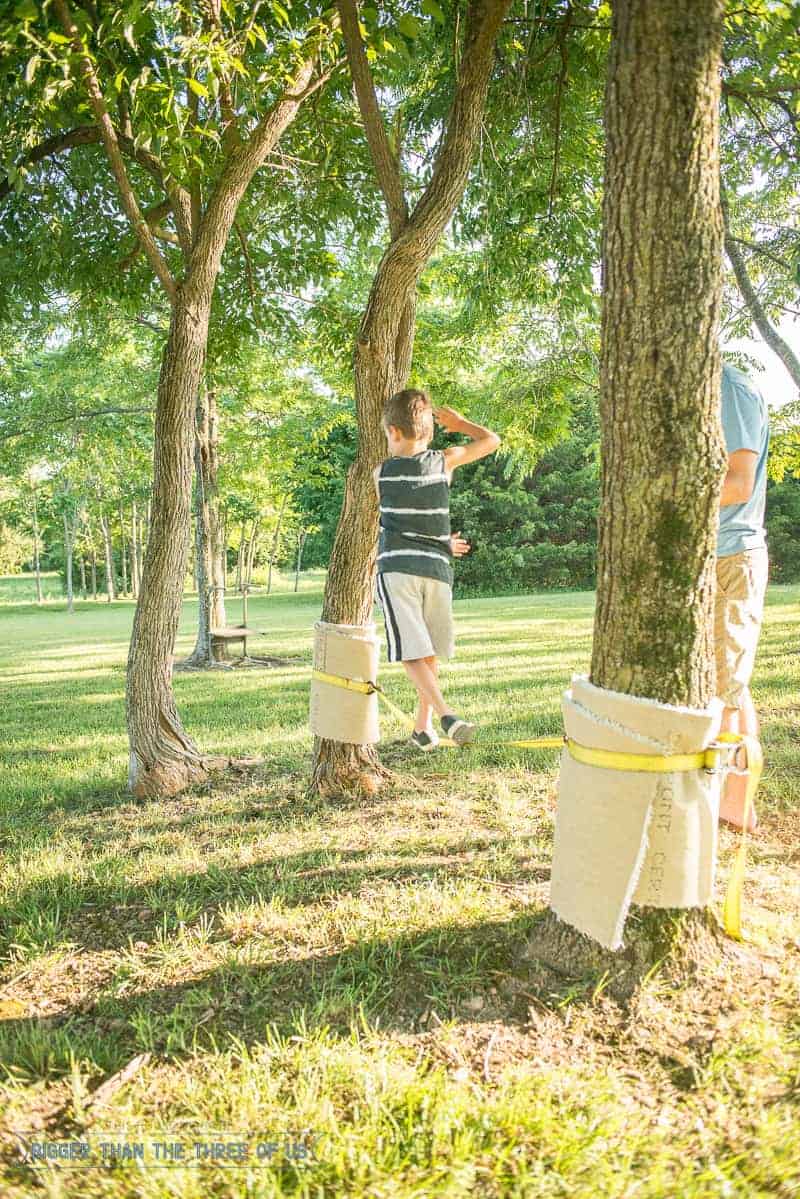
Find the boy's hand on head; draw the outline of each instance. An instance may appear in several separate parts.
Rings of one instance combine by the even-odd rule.
[[[466,540],[462,538],[460,532],[451,535],[450,541],[451,549],[454,557],[458,557],[463,556],[470,552],[471,546]]]
[[[464,424],[464,420],[463,416],[453,409],[448,407],[441,407],[433,410],[434,416],[438,424],[447,431],[452,432],[456,432],[460,431]]]

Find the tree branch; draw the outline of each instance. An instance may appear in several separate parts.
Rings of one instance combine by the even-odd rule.
[[[326,81],[332,71],[322,73],[315,81],[314,73],[319,47],[315,37],[308,54],[296,70],[288,89],[264,115],[247,141],[230,154],[209,200],[195,241],[188,276],[194,289],[210,294],[240,201],[253,176],[274,148],[284,131],[294,119],[303,100]],[[338,23],[338,17],[329,21],[326,33],[329,37]]]
[[[254,276],[252,264],[246,240],[243,232],[238,222],[234,221],[233,226],[240,244],[245,263],[245,269],[252,306],[255,315],[257,300],[254,282]]]
[[[771,323],[749,277],[744,259],[730,231],[728,204],[725,195],[721,192],[721,204],[724,223],[725,249],[732,266],[738,286],[752,319],[765,342],[781,360],[789,373],[796,387],[800,390],[800,362],[789,345]]]
[[[568,71],[568,53],[566,42],[573,16],[572,6],[568,3],[563,26],[559,32],[558,42],[561,61],[561,66],[558,77],[555,103],[554,130],[554,147],[552,171],[549,190],[548,207],[548,220],[552,215],[559,168],[561,136],[561,110],[563,91]]]
[[[466,45],[462,56],[455,93],[446,126],[446,131],[435,160],[430,180],[397,241],[399,252],[407,245],[414,245],[414,256],[420,263],[426,261],[453,213],[465,186],[482,119],[494,58],[495,39],[512,0],[470,0],[467,22]]]
[[[188,193],[175,181],[170,179],[163,165],[156,156],[140,147],[136,147],[132,138],[117,129],[116,135],[121,151],[130,159],[135,161],[152,175],[170,198],[182,249],[188,255],[191,249],[188,220]],[[103,140],[100,128],[94,125],[76,127],[45,139],[26,153],[16,164],[18,169],[24,165],[32,165],[76,147],[84,145],[101,144]],[[12,186],[7,177],[0,184],[0,201],[12,191]]]
[[[91,59],[81,41],[80,34],[71,16],[67,0],[53,0],[54,8],[78,58],[92,109],[95,115],[110,164],[119,188],[123,206],[142,245],[149,262],[170,300],[174,300],[176,289],[175,281],[147,223],[143,218],[129,180],[116,132],[108,111]]]
[[[56,426],[92,420],[100,416],[113,415],[152,415],[153,408],[104,407],[92,410],[78,410],[61,417],[55,417],[45,420],[37,419],[36,424],[28,428],[22,426],[12,427],[10,431],[6,430],[0,421],[0,443],[28,435],[33,436],[39,436],[42,430]]]
[[[378,183],[385,200],[390,228],[393,238],[402,230],[408,220],[408,209],[399,164],[392,151],[378,103],[371,73],[359,27],[359,20],[356,0],[337,0],[351,74],[368,144]]]

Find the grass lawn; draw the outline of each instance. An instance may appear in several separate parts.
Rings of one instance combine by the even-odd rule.
[[[250,601],[250,621],[266,631],[261,651],[291,660],[284,668],[176,674],[175,687],[185,724],[210,753],[263,756],[264,762],[169,802],[136,804],[125,794],[124,666],[133,605],[78,603],[72,618],[55,602],[0,607],[0,1196],[106,1196],[554,1196],[653,1199],[800,1194],[800,1009],[797,1004],[800,931],[800,587],[771,588],[755,683],[767,763],[746,882],[745,921],[750,939],[690,978],[655,974],[624,1008],[597,986],[552,974],[524,954],[526,935],[546,905],[556,779],[555,755],[485,747],[413,757],[392,720],[384,721],[384,760],[397,771],[397,785],[367,802],[321,801],[305,796],[311,742],[306,723],[312,624],[321,607],[318,578],[296,596],[288,590]],[[569,593],[457,602],[457,653],[444,678],[454,705],[479,719],[485,739],[559,732],[559,696],[571,673],[588,667],[593,597]],[[151,1169],[132,1159],[99,1168],[19,1166],[19,1133],[32,1140],[143,1144]],[[180,1167],[155,1158],[153,1142],[206,1143],[244,1141],[273,1157]],[[394,698],[410,709],[410,690],[395,666],[381,675]],[[97,1094],[97,1088],[142,1053],[148,1055],[124,1085]],[[180,628],[179,656],[191,649],[195,605],[187,601]],[[722,831],[719,878],[721,893],[737,840]]]

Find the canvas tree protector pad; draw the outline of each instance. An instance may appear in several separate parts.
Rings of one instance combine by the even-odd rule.
[[[380,738],[377,695],[348,690],[312,677],[310,701],[310,725],[315,736],[339,742],[359,744],[376,744]],[[374,624],[358,626],[332,624],[320,621],[315,624],[313,664],[315,670],[361,682],[375,682],[377,678],[379,643]]]
[[[669,773],[624,771],[577,762],[565,749],[561,762],[551,883],[551,907],[557,916],[609,949],[616,950],[622,945],[624,925],[631,903],[658,908],[706,907],[712,899],[717,849],[717,825],[722,772],[710,773],[702,769]],[[700,752],[713,742],[719,730],[723,704],[716,698],[706,710],[683,708],[599,688],[577,675],[561,700],[566,735],[581,745],[595,749],[644,754],[679,754]]]

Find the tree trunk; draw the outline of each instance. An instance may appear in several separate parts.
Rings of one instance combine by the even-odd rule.
[[[116,592],[114,576],[114,563],[109,523],[105,511],[100,512],[100,522],[104,548],[107,601],[110,603],[116,599]]]
[[[74,611],[73,576],[73,551],[74,531],[68,515],[64,512],[63,517],[65,560],[66,586],[67,590],[67,610],[71,615]]]
[[[342,508],[327,573],[322,615],[325,622],[362,626],[372,620],[374,576],[377,552],[378,508],[371,471],[386,454],[386,444],[381,422],[384,402],[405,385],[410,368],[415,328],[415,279],[400,292],[386,281],[387,254],[378,270],[360,331],[355,356],[355,391],[358,422],[358,452],[346,476]],[[373,793],[387,776],[374,747],[315,738],[312,788],[325,795],[343,791]]]
[[[122,586],[122,593],[127,596],[128,592],[127,557],[127,546],[125,532],[124,510],[120,500],[119,510],[120,526],[120,535],[121,539],[120,546],[121,564]]]
[[[98,598],[97,589],[97,566],[96,551],[94,545],[91,546],[91,575],[93,599],[96,603]]]
[[[244,560],[246,529],[246,522],[243,521],[241,526],[238,553],[237,557],[236,580],[236,588],[240,593],[244,580]]]
[[[32,489],[32,509],[33,521],[34,547],[34,568],[36,588],[36,601],[40,606],[43,602],[43,597],[40,564],[40,535],[38,519],[38,503],[35,485]]]
[[[429,184],[408,217],[401,177],[383,128],[353,3],[339,3],[348,57],[376,173],[386,201],[392,239],[377,269],[357,338],[354,368],[358,434],[357,457],[347,473],[342,507],[327,574],[322,617],[325,621],[353,625],[368,623],[373,613],[373,580],[377,549],[378,513],[372,471],[387,451],[381,424],[383,405],[390,396],[405,385],[411,365],[417,282],[462,196],[483,119],[497,33],[509,7],[509,0],[472,0],[468,6],[467,29],[455,93]],[[321,794],[354,791],[373,792],[387,776],[373,747],[315,739],[311,788]]]
[[[136,501],[134,499],[131,510],[131,583],[133,598],[138,599],[141,571],[141,554],[139,520]]]
[[[150,527],[128,659],[126,704],[130,747],[129,786],[137,797],[169,796],[207,775],[201,754],[182,727],[172,690],[172,655],[178,626],[189,547],[194,417],[207,340],[210,291],[201,298],[188,299],[181,287],[172,309],[169,337],[163,353],[154,427],[154,471]]]
[[[287,495],[285,494],[282,499],[272,543],[268,568],[267,594],[271,593],[271,587],[273,567],[276,559],[282,522],[287,501]]]
[[[224,646],[214,649],[211,634],[213,629],[224,626],[226,622],[218,492],[218,426],[215,393],[201,386],[197,405],[195,455],[195,554],[198,590],[198,627],[196,645],[186,664],[196,667],[207,667],[226,658]]]
[[[252,581],[256,546],[259,524],[258,520],[254,519],[248,546],[246,562],[246,582],[248,586],[252,586]]]
[[[601,375],[602,495],[599,520],[598,591],[591,674],[596,685],[673,704],[705,707],[714,694],[713,609],[716,524],[725,458],[719,416],[721,371],[718,339],[721,298],[722,223],[719,202],[717,117],[722,0],[616,0],[606,103],[606,170],[603,219],[603,296]]]
[[[303,530],[298,537],[294,587],[294,592],[297,593],[299,586],[299,578],[301,567],[303,550],[307,535],[307,531]]]
[[[721,300],[722,221],[719,203],[718,105],[723,0],[615,0],[606,99],[606,157],[602,245],[603,291],[601,370],[602,497],[599,518],[597,603],[590,680],[600,687],[669,704],[705,708],[714,696],[713,609],[716,526],[725,459],[719,413],[721,376],[718,329]],[[534,954],[545,959],[548,945],[563,969],[602,969],[627,957],[622,973],[639,978],[672,949],[707,933],[712,922],[707,912],[635,908],[626,950],[614,955],[549,915],[534,936]]]
[[[80,577],[81,595],[84,602],[87,598],[86,563],[82,552],[79,561]]]

